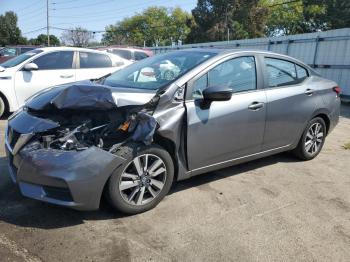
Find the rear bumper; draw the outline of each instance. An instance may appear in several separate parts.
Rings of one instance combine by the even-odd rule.
[[[105,184],[110,176],[125,160],[125,159],[109,153],[96,147],[91,147],[82,151],[65,151],[49,149],[34,149],[33,143],[26,146],[15,155],[11,153],[11,148],[6,143],[6,150],[9,160],[9,173],[13,181],[18,184],[20,190],[23,196],[54,204],[68,207],[80,210],[95,210],[99,208],[100,201]]]
[[[328,134],[333,130],[338,123],[339,122],[340,112],[340,108],[341,104],[340,99],[337,99],[336,105],[334,106],[333,110],[328,116],[330,120],[330,124],[328,132]]]

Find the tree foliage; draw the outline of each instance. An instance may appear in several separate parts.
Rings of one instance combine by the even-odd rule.
[[[263,36],[268,12],[267,6],[258,5],[259,0],[198,0],[197,6],[192,11],[194,21],[191,26],[191,33],[189,37],[190,41],[194,42],[211,41],[216,41],[225,40],[229,37],[231,39],[237,39],[257,37]]]
[[[149,7],[141,13],[135,15],[129,18],[127,18],[113,25],[106,26],[106,33],[104,34],[102,42],[108,44],[143,45],[144,43],[149,46],[169,44],[173,41],[184,40],[191,29],[187,25],[191,15],[179,8],[168,9],[164,7]]]
[[[62,39],[63,44],[73,46],[82,47],[86,47],[93,38],[93,33],[84,28],[80,27],[77,27],[63,32],[61,36],[61,41]]]
[[[21,30],[18,28],[17,23],[18,19],[16,14],[14,12],[10,11],[11,12],[7,12],[3,15],[0,15],[0,46],[2,46],[12,44],[24,44],[26,43],[26,39],[21,35]]]
[[[28,43],[32,45],[43,45],[43,46],[47,45],[47,35],[45,34],[41,34],[34,38],[29,40]],[[50,35],[50,46],[59,46],[60,44],[60,42],[58,38],[54,35]]]
[[[266,26],[266,33],[270,36],[295,34],[313,32],[332,29],[348,27],[350,26],[350,1],[346,0],[303,0],[297,1],[275,0],[261,0],[260,5],[268,8],[269,14]]]

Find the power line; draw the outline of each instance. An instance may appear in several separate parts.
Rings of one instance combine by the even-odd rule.
[[[115,10],[107,10],[109,11],[102,12],[98,12],[98,15],[96,15],[96,12],[85,13],[78,16],[63,16],[57,15],[51,17],[62,18],[83,18],[89,16],[88,18],[95,17],[104,16],[108,13],[119,14],[124,12],[115,12]],[[165,2],[162,0],[156,0],[154,1],[145,1],[144,0],[143,5],[138,4],[132,5],[127,6],[129,7],[119,8],[117,9],[118,11],[123,10],[127,10],[131,8],[132,7],[137,7],[144,6],[155,3],[160,2]],[[55,9],[55,11],[59,10],[60,9]]]
[[[34,29],[34,30],[23,33],[21,34],[23,35],[33,33],[39,31],[41,31],[47,28],[45,27],[41,27],[43,28]]]
[[[73,2],[76,2],[80,0],[69,0],[71,1],[59,2],[54,2],[51,4],[58,5],[65,4]]]
[[[36,6],[37,3],[42,2],[42,0],[39,0],[34,3],[32,3],[29,5],[24,7],[19,10],[15,11],[16,13],[21,12],[25,10],[26,11],[31,8]]]
[[[96,3],[84,5],[83,6],[79,5],[79,6],[66,7],[55,9],[58,10],[70,9],[79,8],[93,6],[104,4],[108,2],[114,1],[116,0],[108,0],[106,1],[102,1],[102,2],[100,1]]]

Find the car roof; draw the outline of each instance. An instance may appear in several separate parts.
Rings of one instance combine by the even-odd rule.
[[[92,52],[101,53],[101,51],[93,49],[86,48],[74,47],[68,47],[64,46],[66,47],[42,47],[36,48],[45,52],[50,51],[81,51]]]
[[[242,49],[224,48],[188,48],[186,49],[178,49],[177,51],[196,52],[210,52],[218,54],[229,54],[245,52],[260,53],[264,53],[273,55],[286,56],[281,54],[269,51],[257,49]]]
[[[213,53],[217,55],[223,56],[231,54],[249,53],[262,54],[274,56],[278,58],[289,60],[303,65],[309,67],[309,69],[311,69],[308,65],[296,58],[286,55],[269,51],[256,49],[242,49],[222,48],[190,48],[186,49],[179,49],[175,51],[195,52],[209,52]]]

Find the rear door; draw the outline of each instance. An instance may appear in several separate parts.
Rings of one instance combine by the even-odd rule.
[[[315,92],[308,84],[309,75],[307,69],[291,61],[275,57],[265,57],[263,58],[266,81],[267,111],[266,126],[263,149],[264,150],[287,146],[298,140],[306,123],[310,118],[314,111],[318,102],[318,98]]]
[[[111,58],[107,54],[103,54],[94,52],[83,51],[79,51],[78,61],[78,65],[76,73],[76,80],[78,81],[92,79],[99,78],[109,73],[111,73],[117,70],[115,67],[113,67]]]
[[[190,170],[194,170],[219,163],[259,152],[263,141],[265,122],[265,105],[266,99],[265,92],[261,87],[261,75],[260,70],[257,70],[255,55],[240,57],[228,58],[211,67],[207,72],[197,77],[188,84],[186,105],[187,111],[187,150],[189,166]],[[209,87],[222,86],[232,88],[232,98],[228,101],[213,101],[208,108],[201,106],[202,96],[202,90]]]
[[[38,70],[32,71],[27,71],[23,70],[23,68],[16,72],[15,77],[15,89],[18,102],[19,106],[21,106],[27,98],[36,93],[48,87],[66,83],[75,82],[75,72],[73,60],[74,56],[74,51],[53,51],[55,52],[46,53],[37,58],[32,61],[34,63],[38,66]]]

